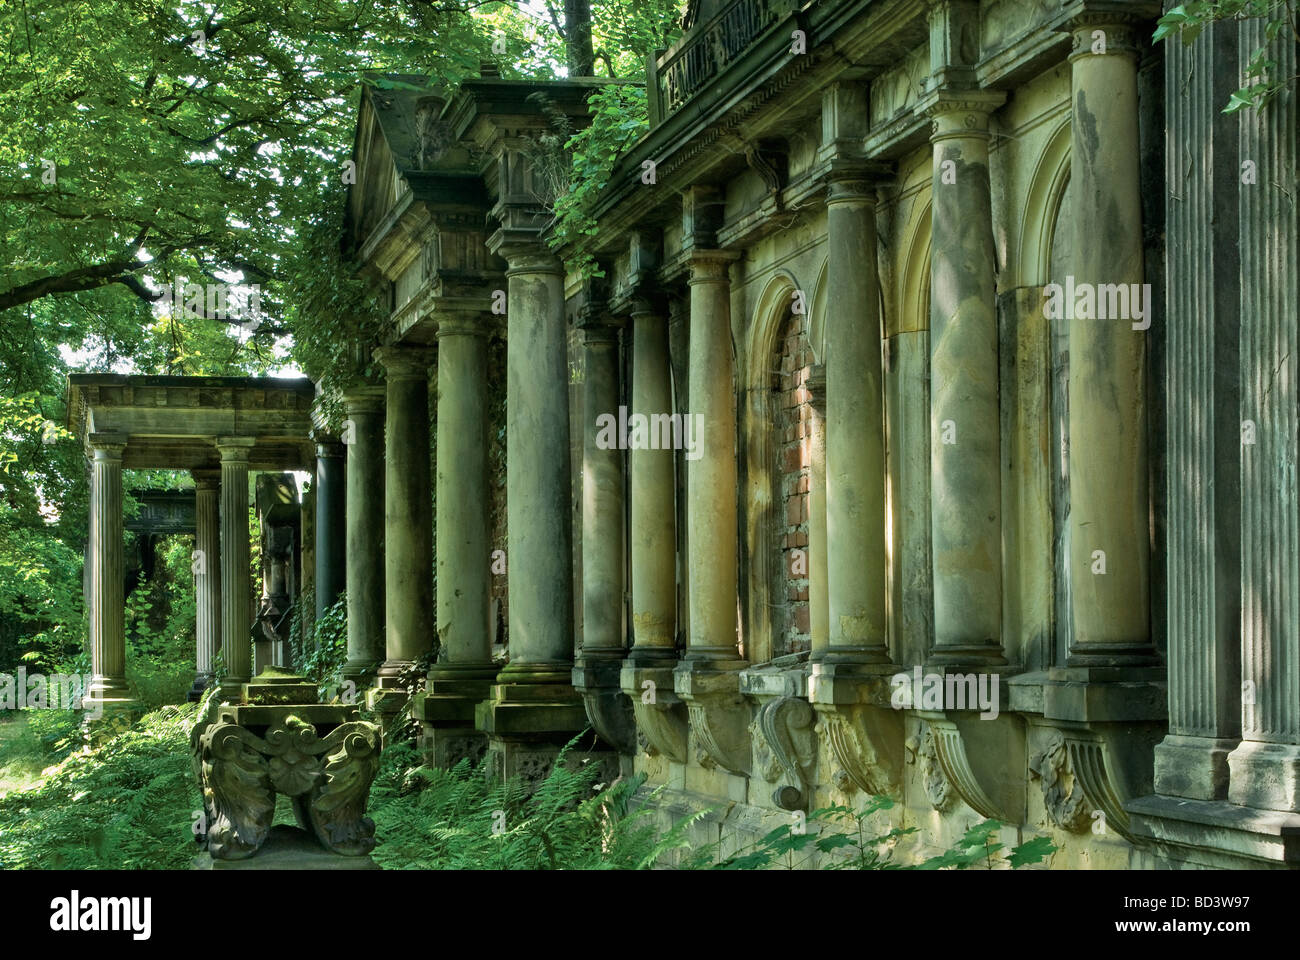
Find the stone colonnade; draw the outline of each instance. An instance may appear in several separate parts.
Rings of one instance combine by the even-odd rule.
[[[215,680],[215,657],[222,652],[226,669],[221,696],[238,698],[253,672],[251,634],[253,622],[249,513],[249,460],[258,438],[249,436],[217,436],[213,447],[220,466],[190,470],[195,482],[195,541],[191,567],[195,580],[196,610],[196,676],[188,698],[196,701]],[[86,700],[111,711],[131,711],[134,707],[126,677],[124,605],[123,496],[122,461],[130,437],[123,433],[89,433],[84,441],[91,464],[90,539],[89,562],[92,677]],[[344,541],[327,533],[317,544],[318,569],[329,579],[344,568]],[[337,496],[317,499],[317,506],[333,503],[338,514],[333,523],[317,524],[317,532],[342,527],[342,477],[335,477]],[[332,444],[321,443],[318,477],[336,467],[321,461],[337,457]],[[357,591],[362,611],[371,607],[366,589]],[[363,540],[355,556],[365,558],[368,544]],[[367,622],[364,613],[350,620],[360,626]]]

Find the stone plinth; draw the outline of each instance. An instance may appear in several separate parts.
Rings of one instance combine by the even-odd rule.
[[[381,870],[370,856],[346,856],[323,849],[309,831],[284,824],[271,827],[267,838],[256,857],[243,860],[227,860],[215,859],[206,851],[195,859],[193,868],[203,870]]]

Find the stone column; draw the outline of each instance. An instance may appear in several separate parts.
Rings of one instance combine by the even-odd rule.
[[[829,257],[826,318],[826,463],[827,559],[829,595],[829,642],[818,662],[850,664],[889,664],[886,625],[887,567],[885,545],[885,475],[881,325],[877,271],[874,186],[861,169],[848,165],[835,168],[829,189],[827,207]]]
[[[345,549],[346,541],[346,520],[344,443],[317,430],[314,436],[316,443],[316,485],[315,562],[316,566],[315,587],[315,612],[318,619],[336,602],[346,585]]]
[[[808,391],[813,412],[809,444],[810,472],[809,499],[809,538],[807,564],[809,585],[810,637],[811,656],[817,659],[825,658],[830,640],[828,589],[826,480],[826,405],[826,384],[824,363],[814,367],[804,385]]]
[[[383,388],[378,386],[358,386],[344,393],[347,417],[343,438],[346,449],[346,584],[348,627],[348,658],[343,675],[355,682],[370,675],[384,658],[384,508],[384,409]]]
[[[213,658],[220,647],[221,633],[221,590],[219,506],[220,494],[220,470],[196,470],[192,472],[196,486],[196,524],[195,545],[192,566],[195,577],[196,611],[196,679],[187,699],[197,701],[214,679]]]
[[[574,686],[583,696],[588,717],[601,738],[624,754],[633,754],[637,746],[630,702],[620,689],[619,680],[625,648],[624,620],[625,572],[623,452],[618,427],[625,419],[620,415],[619,330],[600,302],[586,304],[577,325],[582,338],[584,368],[582,415],[582,541],[583,645],[573,671]]]
[[[587,724],[584,708],[572,685],[574,639],[567,348],[564,309],[564,273],[559,260],[539,243],[513,242],[497,249],[508,263],[507,466],[510,662],[498,677],[489,702],[478,705],[475,726],[489,735],[498,771],[507,777],[522,770],[520,763],[535,750],[552,757],[556,747]]]
[[[968,90],[938,93],[927,108],[932,120],[933,153],[930,342],[931,420],[931,515],[934,621],[934,647],[928,660],[940,666],[1006,664],[1001,645],[1002,584],[998,330],[995,277],[997,272],[988,171],[988,114],[1003,102],[1005,94]]]
[[[689,411],[682,432],[688,466],[686,518],[690,547],[687,557],[689,619],[686,654],[674,670],[674,693],[687,703],[690,727],[703,751],[706,764],[716,765],[735,775],[746,776],[750,769],[749,708],[739,689],[741,672],[748,662],[741,657],[738,641],[736,403],[731,325],[729,268],[738,255],[727,251],[696,248],[690,257],[690,346],[688,359]]]
[[[251,679],[251,598],[248,462],[255,439],[247,437],[218,437],[217,444],[221,459],[220,510],[221,645],[227,674],[221,685],[221,699],[239,702],[243,696],[242,686]]]
[[[1129,304],[1119,317],[1097,319],[1084,300],[1070,321],[1069,427],[1070,433],[1070,571],[1074,632],[1067,667],[1145,666],[1156,663],[1149,630],[1149,508],[1145,378],[1146,335]],[[1091,284],[1098,303],[1120,299],[1103,296],[1101,285],[1118,285],[1125,291],[1143,282],[1143,244],[1139,171],[1137,59],[1135,27],[1114,14],[1086,14],[1072,22],[1072,158],[1073,288]]]
[[[400,708],[405,696],[399,692],[399,677],[432,648],[434,628],[432,505],[430,499],[428,369],[433,357],[430,348],[398,344],[377,349],[374,356],[385,367],[387,380],[387,410],[385,446],[385,607],[386,659],[378,671],[378,690],[372,702],[385,710]],[[318,501],[318,525],[321,515]]]
[[[132,704],[125,675],[124,586],[124,565],[122,502],[122,455],[128,439],[122,433],[90,433],[86,441],[91,450],[90,554],[91,574],[90,632],[92,661],[92,676],[85,699],[105,707],[122,708]]]
[[[1239,310],[1240,323],[1241,441],[1239,448],[1241,600],[1241,744],[1229,755],[1230,779],[1228,798],[1231,804],[1300,813],[1300,497],[1297,492],[1296,463],[1300,456],[1300,397],[1296,379],[1300,360],[1300,301],[1300,218],[1294,195],[1296,146],[1300,139],[1300,115],[1294,89],[1240,126],[1240,160],[1256,164],[1255,183],[1237,185],[1240,257],[1244,269]],[[1298,71],[1295,40],[1285,34],[1269,43],[1262,20],[1249,20],[1241,23],[1237,59],[1243,63],[1265,45],[1277,63],[1277,77],[1294,77]]]
[[[676,572],[674,452],[670,449],[636,449],[629,451],[631,500],[630,536],[632,595],[632,646],[628,658],[639,664],[672,661],[676,659]],[[631,412],[644,415],[671,414],[673,410],[668,347],[668,327],[665,317],[655,311],[647,300],[634,301],[631,314],[633,334]]]
[[[692,548],[686,560],[690,585],[690,625],[685,659],[703,664],[732,667],[742,662],[737,645],[737,512],[736,419],[731,328],[729,267],[738,255],[723,251],[696,251],[690,260],[690,288],[689,413],[683,427],[683,438],[691,437],[698,446],[694,454],[688,450],[687,526]]]
[[[676,453],[671,449],[634,449],[629,451],[630,483],[631,648],[620,675],[620,686],[632,704],[637,726],[655,749],[678,764],[686,761],[687,730],[686,709],[675,693],[673,669],[678,661],[676,649],[679,603],[677,588],[677,500]],[[650,417],[674,412],[669,343],[670,323],[652,301],[638,298],[632,302],[631,413]]]
[[[441,647],[438,662],[428,673],[426,697],[416,712],[424,723],[426,745],[435,766],[448,767],[481,749],[483,736],[474,729],[475,706],[488,697],[496,671],[491,660],[489,482],[486,381],[488,327],[483,317],[470,312],[438,314],[436,499],[437,627]]]
[[[583,455],[582,526],[584,634],[583,659],[621,659],[623,654],[624,539],[623,518],[623,452],[617,439],[602,448],[597,418],[604,416],[619,421],[619,348],[617,327],[598,318],[587,318],[581,329],[584,358],[583,406]]]
[[[507,445],[508,561],[510,565],[510,661],[501,682],[569,684],[573,648],[572,573],[570,565],[569,476],[568,370],[564,318],[563,270],[558,259],[541,246],[503,249],[508,262],[508,318]]]
[[[1179,191],[1165,193],[1168,232],[1166,328],[1168,508],[1166,532],[1167,594],[1168,734],[1155,749],[1154,788],[1158,794],[1204,800],[1226,800],[1229,777],[1228,755],[1240,741],[1241,583],[1241,454],[1252,449],[1242,444],[1242,392],[1235,376],[1225,376],[1237,354],[1241,320],[1241,269],[1236,218],[1237,198],[1247,191],[1234,158],[1242,121],[1220,109],[1239,85],[1236,67],[1236,25],[1212,24],[1193,45],[1171,44],[1165,51],[1165,89],[1180,91],[1164,103],[1170,144],[1203,143],[1216,162],[1185,167],[1175,150],[1166,160],[1171,182],[1179,183]],[[1175,239],[1204,235],[1206,243],[1185,243]]]

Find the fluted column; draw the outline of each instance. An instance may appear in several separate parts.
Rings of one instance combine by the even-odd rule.
[[[887,568],[885,545],[885,476],[881,327],[876,252],[874,184],[850,165],[833,171],[827,202],[828,238],[828,298],[826,312],[826,466],[827,560],[829,592],[829,641],[819,662],[859,664],[888,664],[886,623]]]
[[[674,452],[670,449],[634,449],[629,452],[631,488],[630,532],[633,644],[628,658],[639,663],[670,661],[676,658],[676,569]],[[647,300],[634,301],[631,313],[633,342],[631,403],[632,413],[648,416],[673,413],[666,317],[655,311]]]
[[[1002,583],[998,331],[995,278],[997,270],[992,219],[988,162],[988,115],[1004,100],[1004,94],[972,91],[940,92],[930,104],[933,149],[930,342],[932,539],[934,644],[929,660],[939,665],[1004,664],[1001,642]]]
[[[1241,673],[1241,743],[1230,755],[1229,799],[1233,804],[1300,813],[1300,495],[1297,490],[1296,465],[1300,455],[1300,392],[1297,388],[1297,365],[1300,361],[1300,216],[1295,203],[1296,144],[1300,141],[1300,114],[1293,89],[1240,125],[1240,157],[1256,164],[1255,182],[1237,186],[1241,266],[1244,275],[1239,308],[1242,441],[1250,429],[1252,443],[1240,443]],[[1263,20],[1248,20],[1239,27],[1238,60],[1243,63],[1262,47],[1277,62],[1276,76],[1295,77],[1298,68],[1295,42],[1286,34],[1269,42]]]
[[[1235,378],[1222,375],[1236,355],[1240,327],[1246,315],[1241,309],[1242,272],[1238,258],[1225,253],[1237,246],[1236,199],[1247,190],[1234,163],[1198,163],[1188,168],[1175,150],[1165,158],[1170,182],[1179,182],[1179,191],[1164,194],[1169,242],[1166,273],[1166,460],[1168,467],[1166,542],[1168,705],[1168,734],[1155,749],[1154,788],[1158,794],[1204,800],[1226,800],[1229,775],[1228,754],[1239,744],[1241,728],[1241,453],[1254,449],[1241,443],[1241,390]],[[1236,151],[1242,121],[1220,109],[1239,85],[1236,68],[1236,24],[1212,24],[1194,44],[1171,43],[1165,48],[1165,89],[1179,89],[1181,95],[1165,100],[1168,142],[1205,144],[1207,159]],[[1206,242],[1188,243],[1176,239],[1201,236]]]
[[[1103,319],[1076,315],[1070,322],[1069,426],[1070,434],[1070,579],[1074,628],[1068,667],[1144,666],[1155,662],[1150,636],[1148,475],[1145,373],[1147,333],[1131,315]],[[1074,286],[1122,285],[1126,290],[1143,283],[1143,244],[1139,168],[1137,57],[1135,27],[1114,14],[1086,14],[1073,21],[1071,174]],[[1098,44],[1097,31],[1104,37],[1104,49]]]
[[[384,658],[384,509],[384,403],[382,387],[359,386],[344,393],[347,417],[343,439],[346,445],[346,589],[348,624],[348,657],[343,674],[354,681],[372,672]]]
[[[251,678],[251,590],[248,468],[249,456],[256,440],[248,437],[219,437],[217,443],[221,459],[220,506],[221,646],[227,674],[221,685],[221,698],[237,702],[243,698],[242,686]]]
[[[346,507],[344,445],[336,438],[316,430],[314,437],[316,453],[316,519],[314,531],[316,539],[315,560],[315,612],[318,620],[336,603],[346,586],[345,548],[346,544]]]
[[[385,367],[387,382],[387,410],[385,448],[385,613],[386,659],[378,671],[379,687],[385,692],[398,687],[398,677],[431,649],[434,629],[432,506],[430,500],[428,373],[433,351],[424,347],[399,344],[376,349],[375,358]]]
[[[195,482],[196,519],[195,550],[192,563],[195,580],[196,612],[196,679],[187,699],[198,700],[214,679],[213,658],[220,647],[221,611],[220,529],[219,524],[220,470],[196,470],[192,472]]]
[[[683,426],[684,437],[689,427],[699,448],[689,465],[687,499],[687,526],[692,547],[686,560],[690,585],[689,632],[685,660],[730,667],[743,662],[738,651],[737,618],[737,511],[736,420],[731,329],[729,267],[738,256],[726,251],[706,250],[694,252],[690,264],[689,423]]]
[[[91,451],[90,551],[91,571],[90,621],[92,672],[87,699],[107,705],[123,706],[131,703],[125,672],[123,519],[122,514],[122,455],[126,445],[126,436],[115,433],[92,433],[86,438]]]

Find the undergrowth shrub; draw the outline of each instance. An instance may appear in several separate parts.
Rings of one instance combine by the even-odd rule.
[[[201,807],[189,760],[188,727],[196,708],[191,704],[180,707],[167,707],[145,716],[129,729],[96,748],[66,756],[40,785],[0,796],[0,865],[5,868],[96,869],[187,868],[195,854],[192,812]],[[53,735],[60,724],[48,719],[55,711],[30,711],[29,723]]]

